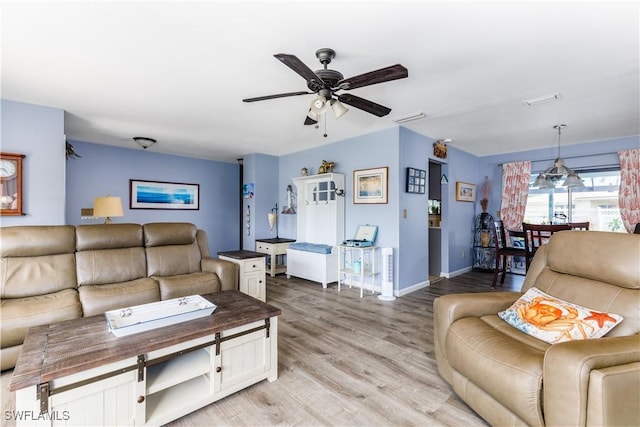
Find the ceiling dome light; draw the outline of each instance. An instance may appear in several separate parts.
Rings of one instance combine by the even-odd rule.
[[[158,142],[154,139],[145,137],[133,137],[133,140],[141,147],[146,150],[148,148],[155,144]]]

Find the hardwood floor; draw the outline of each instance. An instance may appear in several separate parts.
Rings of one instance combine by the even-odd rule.
[[[449,293],[490,291],[492,274],[472,272],[453,278],[440,280],[430,286],[389,302],[382,301],[368,293],[361,300],[358,288],[343,287],[339,294],[334,283],[324,290],[320,284],[279,275],[274,278],[268,277],[267,302],[282,309],[279,321],[279,379],[273,382],[264,381],[173,422],[170,426],[269,426],[273,425],[334,426],[444,426],[484,426],[488,425],[462,402],[439,376],[434,358],[432,304],[435,297]],[[8,393],[9,370],[2,373],[2,412],[14,408]],[[504,290],[519,290],[524,277],[507,275]],[[11,426],[16,424],[3,415],[2,426]]]

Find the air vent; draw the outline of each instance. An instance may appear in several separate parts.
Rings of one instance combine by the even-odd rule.
[[[527,99],[528,100],[523,100],[522,103],[528,106],[532,106],[547,102],[556,101],[562,99],[562,95],[559,93],[555,93],[547,95],[546,95],[535,98]]]
[[[427,117],[426,113],[420,112],[416,112],[393,120],[395,123],[400,124],[406,123],[412,121],[422,119]]]

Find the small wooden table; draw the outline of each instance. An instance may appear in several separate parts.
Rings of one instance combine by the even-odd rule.
[[[244,250],[218,252],[219,259],[233,262],[239,266],[239,290],[266,303],[266,277],[265,258],[268,256],[262,253]]]
[[[286,266],[282,260],[283,256],[285,256],[289,247],[290,243],[295,242],[295,239],[279,238],[271,238],[267,239],[256,239],[256,251],[262,253],[269,255],[269,268],[270,276],[274,278],[277,274],[286,272]],[[278,262],[278,255],[280,258],[280,262]]]
[[[33,415],[17,420],[17,425],[50,425],[59,420],[75,425],[162,425],[260,381],[277,379],[277,317],[282,311],[237,291],[225,291],[203,296],[218,307],[212,315],[128,336],[116,337],[109,331],[104,315],[83,318],[30,328],[9,383],[10,390],[16,393],[16,411]]]

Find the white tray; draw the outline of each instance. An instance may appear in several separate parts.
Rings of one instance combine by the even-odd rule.
[[[117,337],[125,336],[183,322],[210,315],[218,307],[199,295],[189,296],[108,311],[105,315],[109,330]]]

